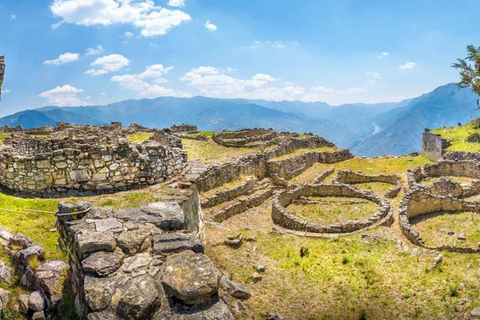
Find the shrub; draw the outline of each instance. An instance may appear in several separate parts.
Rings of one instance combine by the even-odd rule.
[[[476,133],[478,132],[472,134],[467,137],[466,141],[470,143],[480,143],[480,133]]]

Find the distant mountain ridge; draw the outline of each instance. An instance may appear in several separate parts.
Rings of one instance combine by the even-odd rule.
[[[126,125],[137,123],[145,126],[161,128],[180,123],[192,123],[206,131],[231,130],[255,127],[270,127],[280,131],[312,132],[325,137],[341,147],[348,148],[357,155],[376,156],[387,154],[398,155],[421,150],[421,135],[425,127],[434,128],[468,122],[472,117],[477,115],[476,104],[477,96],[468,89],[460,89],[454,84],[449,84],[416,98],[394,103],[364,104],[351,104],[334,107],[322,102],[307,103],[299,101],[274,101],[235,99],[220,99],[201,97],[185,98],[163,97],[153,99],[127,100],[103,106],[67,107],[46,107],[18,112],[0,119],[0,126],[7,125],[13,126],[20,125],[26,128],[48,125],[55,125],[58,120],[76,124],[89,124],[96,125],[119,121]]]

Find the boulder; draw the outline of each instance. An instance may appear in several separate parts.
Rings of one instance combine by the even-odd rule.
[[[19,311],[23,314],[27,314],[29,310],[28,304],[29,300],[29,295],[27,294],[20,294],[19,298],[18,299],[19,307]]]
[[[130,319],[147,320],[152,319],[152,317],[161,304],[158,290],[156,286],[156,281],[151,277],[147,275],[142,275],[129,280],[122,288],[123,293],[122,294],[117,309],[117,314],[124,319]]]
[[[20,251],[19,256],[19,263],[21,267],[25,267],[30,265],[28,264],[31,263],[35,258],[38,261],[42,260],[44,256],[44,251],[43,247],[37,245],[33,245]]]
[[[477,307],[473,309],[470,314],[469,320],[480,320],[480,307]]]
[[[119,232],[123,231],[123,225],[121,222],[114,218],[109,218],[105,219],[100,219],[95,221],[95,227],[97,232]]]
[[[9,239],[9,246],[13,249],[24,249],[32,245],[32,243],[29,238],[24,235],[20,233],[18,233],[14,235]]]
[[[114,272],[120,267],[121,263],[120,258],[116,254],[112,253],[100,252],[96,252],[88,257],[82,261],[83,271],[88,275],[102,277],[110,275]]]
[[[166,294],[170,297],[174,296],[187,304],[195,304],[205,302],[218,292],[219,280],[219,275],[213,264],[207,256],[189,250],[169,256],[166,261],[165,271],[162,277],[162,283],[165,289]]]
[[[8,303],[9,299],[10,292],[2,288],[0,288],[0,310],[4,310],[6,307]]]
[[[98,278],[87,276],[85,276],[84,283],[85,298],[88,305],[92,311],[97,311],[102,310],[106,308],[110,305],[113,293],[116,289],[118,277],[106,278]]]
[[[45,298],[41,292],[39,291],[35,291],[30,294],[28,304],[29,309],[35,311],[41,311],[45,309],[45,302],[46,304]]]
[[[45,314],[46,313],[42,310],[43,311],[38,311],[33,313],[32,318],[32,320],[44,320],[46,319]]]
[[[151,203],[140,208],[140,210],[153,217],[155,219],[151,222],[158,227],[164,230],[176,230],[183,229],[185,225],[185,216],[183,211],[177,202],[158,202],[156,203]]]
[[[167,319],[172,320],[233,320],[235,319],[227,305],[221,299],[212,299],[207,302],[190,306],[178,303],[173,303],[170,310],[165,310],[154,317],[153,320],[163,320]]]
[[[204,253],[204,248],[202,244],[196,235],[192,233],[175,232],[173,233],[169,233],[161,234],[154,236],[153,241],[153,253],[157,255],[162,254],[169,254],[178,252],[186,250],[191,250],[197,253]]]
[[[119,318],[114,314],[112,312],[106,311],[102,311],[100,312],[96,312],[88,314],[87,319],[88,320],[118,320],[121,318]]]
[[[4,263],[6,262],[0,261],[0,280],[1,282],[5,282],[9,284],[11,284],[12,271],[13,270]]]
[[[60,260],[53,260],[42,264],[35,271],[34,282],[34,286],[36,290],[40,290],[48,297],[47,301],[50,309],[56,309],[59,305],[62,298],[63,284],[63,280],[66,276],[66,271],[69,266],[64,262]]]
[[[122,266],[122,270],[126,273],[131,273],[138,274],[142,269],[146,272],[148,267],[149,267],[153,260],[153,259],[150,253],[141,253],[134,256],[126,258]]]

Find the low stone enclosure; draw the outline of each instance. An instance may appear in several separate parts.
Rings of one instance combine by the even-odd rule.
[[[272,144],[275,142],[275,138],[277,134],[273,129],[245,129],[240,131],[230,132],[224,132],[216,133],[211,137],[215,142],[221,145],[228,147],[233,147],[237,148],[242,147],[257,147],[261,145],[267,146]]]
[[[68,253],[70,266],[69,275],[76,293],[75,306],[80,319],[96,320],[113,319],[233,320],[234,317],[224,301],[230,301],[233,297],[227,298],[229,292],[220,288],[220,274],[206,255],[201,240],[201,229],[198,225],[201,220],[201,213],[198,206],[197,193],[193,192],[187,203],[169,202],[153,203],[136,209],[114,210],[107,208],[90,208],[76,213],[75,206],[60,203],[57,225],[63,243]],[[198,219],[191,219],[192,214]]]
[[[423,169],[418,167],[408,171],[407,176],[409,187],[414,190],[416,189],[420,189],[437,195],[444,196],[450,195],[456,198],[465,198],[480,194],[480,169],[480,165],[477,161],[471,160],[441,160],[435,163],[425,165]],[[470,184],[463,184],[451,181],[449,176],[458,177],[464,177],[474,179]],[[441,178],[429,186],[421,185],[420,182],[430,178]]]
[[[133,143],[128,141],[127,134],[132,132],[131,128],[122,128],[121,124],[115,123],[110,126],[99,127],[85,126],[66,126],[60,130],[43,137],[21,133],[16,133],[6,139],[0,149],[0,185],[12,190],[35,194],[77,192],[110,192],[146,186],[161,182],[181,172],[185,168],[187,160],[187,154],[182,148],[181,140],[164,131],[154,130],[151,138],[142,143]]]
[[[339,171],[335,179],[338,183],[352,184],[369,183],[379,182],[377,183],[385,183],[395,185],[391,188],[385,193],[385,197],[390,198],[395,198],[402,189],[401,178],[399,175],[387,175],[383,174],[379,175],[366,175],[360,172],[346,171]]]
[[[399,214],[400,226],[405,236],[414,244],[427,249],[445,251],[449,251],[463,253],[480,253],[480,246],[474,247],[461,247],[449,245],[445,245],[434,247],[426,245],[419,232],[411,224],[412,219],[422,217],[432,213],[476,212],[480,212],[480,204],[467,201],[449,196],[438,196],[420,189],[415,189],[406,194],[401,203],[399,209]]]
[[[275,192],[272,208],[272,219],[274,223],[283,228],[291,230],[312,233],[331,234],[337,234],[350,233],[380,223],[391,223],[391,212],[390,203],[383,198],[369,191],[361,190],[350,185],[337,183],[333,185],[320,184],[314,185],[301,185],[293,189]],[[363,221],[359,220],[346,221],[328,225],[321,225],[301,218],[289,212],[288,205],[301,197],[307,197],[310,196],[337,197],[359,198],[374,202],[379,206],[379,210],[371,217]]]

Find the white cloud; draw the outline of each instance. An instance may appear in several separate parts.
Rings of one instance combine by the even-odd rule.
[[[63,54],[62,54],[56,59],[50,60],[46,60],[42,63],[46,65],[53,65],[57,66],[60,65],[64,65],[78,60],[79,59],[79,55],[78,53],[74,53],[68,52]]]
[[[381,79],[381,74],[377,72],[366,72],[365,75],[372,80],[381,80],[382,78]]]
[[[379,53],[375,56],[380,59],[386,57],[390,55],[388,52],[382,52],[380,53]]]
[[[10,15],[10,20],[16,20],[16,16],[17,15],[14,14]]]
[[[78,94],[84,91],[68,84],[63,86],[58,86],[55,88],[48,91],[42,92],[39,97],[46,99],[46,104],[50,105],[59,106],[77,106],[86,105],[87,103],[79,98]]]
[[[129,74],[113,76],[110,81],[116,82],[124,89],[130,90],[138,92],[138,97],[151,98],[162,96],[177,96],[186,97],[191,95],[184,93],[178,93],[169,88],[159,85],[169,81],[163,77],[173,69],[173,67],[165,67],[161,64],[155,64],[155,65],[148,66],[144,72],[137,74]]]
[[[11,93],[11,90],[7,89],[5,89],[1,91],[3,92],[1,93],[6,94]]]
[[[117,71],[129,65],[129,60],[122,55],[118,54],[112,54],[110,55],[104,56],[96,59],[95,61],[91,63],[91,66],[98,66],[98,69],[90,69],[86,71],[86,74],[94,76],[102,75],[111,72]]]
[[[184,7],[185,5],[185,1],[187,0],[168,0],[170,1],[166,4],[169,6],[176,7]]]
[[[212,32],[217,30],[217,26],[214,24],[209,21],[211,20],[207,20],[204,26],[205,26],[205,28]]]
[[[268,40],[266,41],[256,41],[249,45],[243,46],[241,47],[244,49],[254,49],[262,47],[269,47],[277,49],[282,49],[286,47],[287,45],[281,41],[272,41]],[[293,46],[297,46],[300,44],[296,41],[292,43]]]
[[[101,54],[104,50],[102,46],[100,45],[96,46],[98,47],[92,48],[88,48],[86,51],[85,55],[88,56],[97,55]]]
[[[136,27],[142,29],[141,34],[145,37],[164,35],[172,28],[191,20],[191,16],[180,10],[172,10],[156,6],[153,0],[54,0],[50,8],[55,16],[62,18],[62,21],[52,26],[53,30],[57,28],[63,23],[71,23],[85,26],[123,24],[131,24]]]
[[[135,35],[131,32],[125,32],[124,35],[126,38],[130,38],[134,36]]]
[[[197,89],[201,95],[219,98],[235,98],[258,99],[273,100],[277,101],[284,100],[300,100],[308,102],[317,101],[324,101],[332,103],[342,102],[346,100],[352,102],[359,96],[369,91],[365,88],[357,87],[341,90],[337,90],[320,86],[314,87],[307,89],[289,82],[279,83],[279,79],[268,74],[260,73],[255,74],[249,79],[241,79],[233,77],[227,74],[227,69],[223,70],[210,66],[203,66],[191,70],[183,76],[180,80]]]
[[[405,70],[411,69],[415,68],[418,64],[414,62],[408,62],[403,65],[399,65],[399,68]]]

